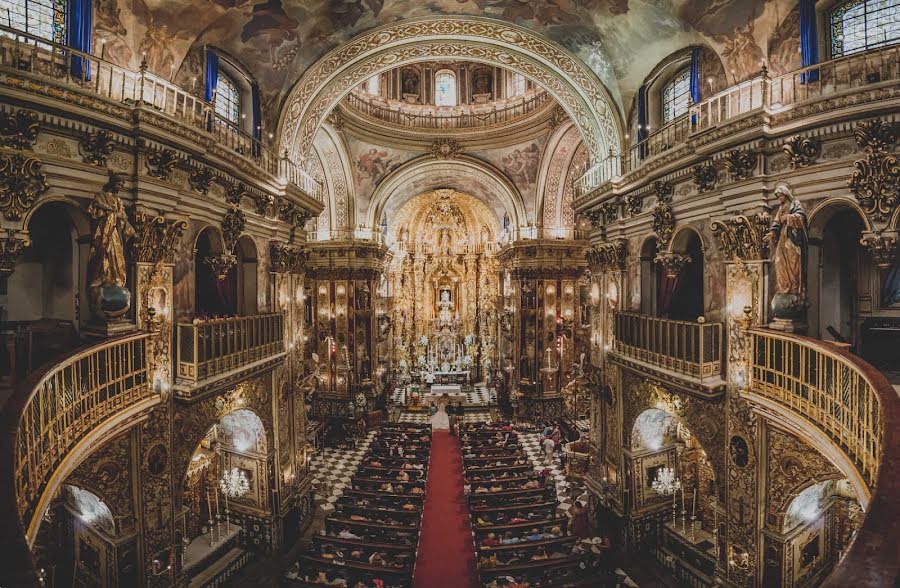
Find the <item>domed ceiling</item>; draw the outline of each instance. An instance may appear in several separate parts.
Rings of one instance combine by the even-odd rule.
[[[356,35],[374,27],[414,17],[434,15],[480,15],[519,24],[549,36],[578,56],[596,72],[624,113],[639,84],[656,63],[674,51],[699,42],[716,49],[731,77],[739,80],[758,72],[761,60],[767,57],[774,71],[788,67],[782,61],[799,61],[799,53],[778,40],[793,38],[782,29],[796,26],[795,19],[785,19],[796,3],[789,0],[269,0],[97,0],[95,41],[97,55],[103,42],[107,58],[124,66],[137,67],[145,53],[150,71],[190,87],[192,78],[201,79],[204,47],[208,44],[231,55],[259,80],[269,129],[274,129],[282,99],[307,68],[328,51]]]

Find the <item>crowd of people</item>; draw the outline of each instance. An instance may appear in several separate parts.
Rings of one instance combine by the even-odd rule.
[[[619,579],[608,563],[609,541],[589,537],[587,510],[581,503],[573,508],[572,519],[559,513],[554,479],[549,468],[535,467],[527,457],[519,442],[519,433],[511,425],[500,423],[482,423],[461,426],[459,430],[463,453],[466,483],[481,582],[487,588],[574,588],[578,587],[611,588],[616,586]],[[551,426],[544,438],[552,443],[553,430]]]
[[[371,443],[351,481],[351,485],[335,503],[335,511],[325,519],[325,529],[313,537],[310,549],[286,574],[285,583],[290,586],[337,586],[349,588],[406,588],[411,585],[427,476],[431,442],[429,426],[394,422],[384,425],[379,434]]]

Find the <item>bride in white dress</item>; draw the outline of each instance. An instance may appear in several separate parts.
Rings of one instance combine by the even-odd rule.
[[[445,410],[448,401],[442,398],[436,402],[437,410],[431,417],[430,422],[433,430],[449,430],[450,426],[449,417]]]

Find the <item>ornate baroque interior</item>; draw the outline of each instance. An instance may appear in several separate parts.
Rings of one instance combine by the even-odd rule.
[[[0,522],[0,586],[346,586],[351,588],[725,586],[736,588],[894,586],[900,578],[900,257],[897,253],[900,224],[900,0],[500,0],[266,1],[0,0]]]

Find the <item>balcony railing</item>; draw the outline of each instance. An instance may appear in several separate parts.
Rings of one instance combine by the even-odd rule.
[[[614,319],[614,351],[619,354],[671,371],[702,380],[706,378],[716,378],[721,377],[722,323],[706,323],[701,317],[697,322],[672,320],[626,312],[616,312]]]
[[[346,97],[347,105],[355,111],[374,119],[399,126],[441,130],[475,128],[503,124],[524,118],[543,107],[551,101],[549,93],[541,91],[531,96],[518,99],[510,99],[501,104],[496,102],[489,105],[474,104],[455,107],[445,107],[399,103],[394,107],[376,104],[371,100],[352,92]]]
[[[248,365],[284,352],[284,316],[281,312],[244,317],[217,318],[204,320],[198,319],[191,323],[181,323],[177,324],[178,365],[177,378],[180,383],[196,383]]]
[[[352,240],[369,241],[379,244],[384,244],[386,238],[384,233],[379,229],[374,229],[362,227],[358,227],[355,229],[345,229],[331,230],[325,229],[317,231],[312,231],[307,234],[307,240],[311,242],[324,241],[345,241]]]
[[[588,238],[588,232],[584,230],[567,227],[544,227],[526,226],[507,230],[501,234],[500,242],[513,242],[523,240],[581,240]]]
[[[29,539],[33,541],[37,518],[41,516],[38,508],[55,473],[74,450],[93,432],[123,412],[154,397],[148,357],[148,332],[111,341],[76,352],[41,375],[34,385],[26,384],[31,391],[20,408],[13,405],[5,409],[18,416],[14,454],[15,489],[18,511]]]
[[[777,113],[807,102],[811,102],[842,94],[848,94],[868,86],[900,80],[900,46],[893,46],[826,62],[770,78],[766,73],[728,88],[690,107],[688,114],[656,131],[645,140],[629,148],[623,156],[613,155],[589,169],[586,173],[574,181],[575,199],[581,197],[610,181],[616,181],[619,176],[639,168],[655,157],[677,145],[685,143],[690,137],[754,112]]]
[[[880,372],[846,350],[821,341],[764,329],[750,331],[749,393],[768,400],[788,411],[796,419],[810,424],[830,439],[833,447],[845,455],[871,493],[866,517],[851,546],[824,585],[870,587],[895,585],[900,568],[895,547],[900,539],[900,506],[895,492],[900,485],[900,397]]]
[[[24,72],[39,79],[49,80],[54,84],[130,107],[146,107],[200,131],[212,134],[218,144],[250,160],[257,166],[285,183],[292,183],[317,200],[322,201],[323,189],[320,183],[289,159],[279,156],[260,141],[214,113],[214,105],[142,68],[136,72],[88,54],[0,25],[0,69]]]

